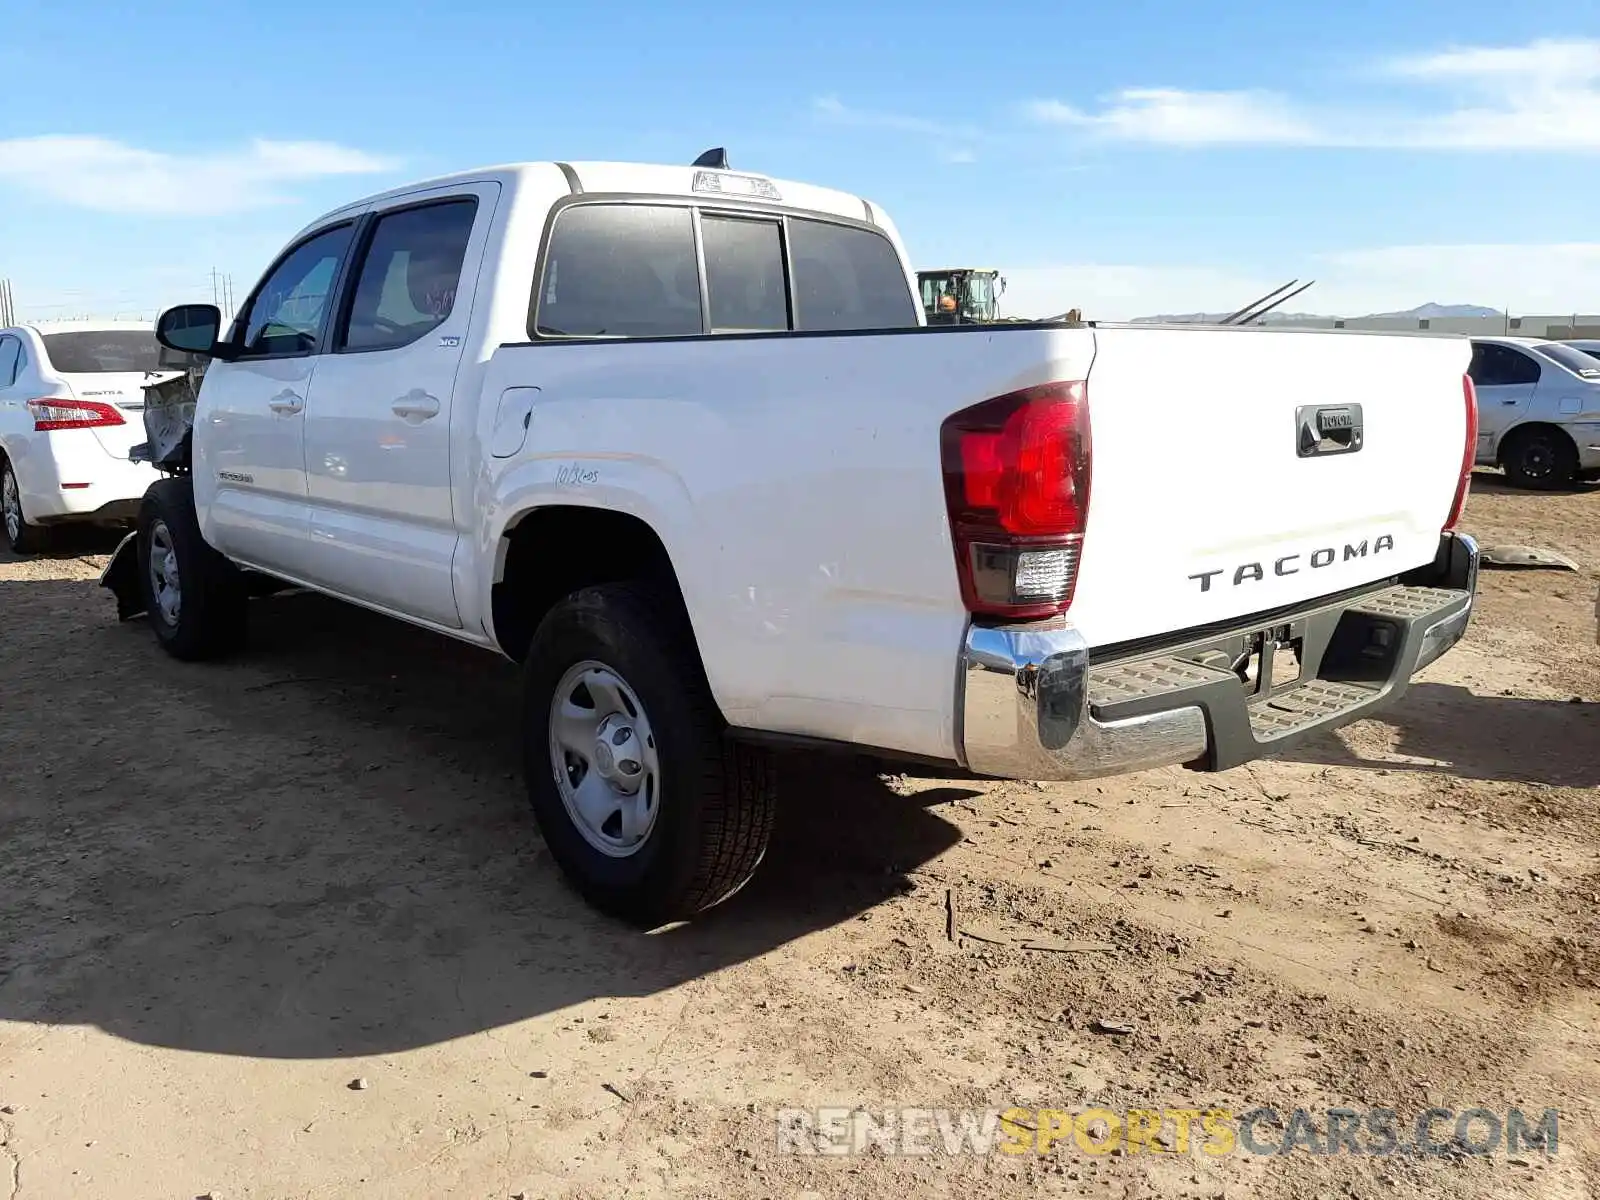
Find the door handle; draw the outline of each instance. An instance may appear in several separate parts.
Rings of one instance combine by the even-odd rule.
[[[438,399],[419,389],[415,389],[393,402],[392,411],[406,420],[417,423],[437,415],[441,407]]]
[[[297,394],[287,389],[272,397],[268,402],[269,408],[278,413],[287,414],[297,414],[303,409],[303,399]]]
[[[1521,401],[1517,399],[1506,399],[1501,401],[1502,405],[1507,406],[1515,406],[1521,403]]]

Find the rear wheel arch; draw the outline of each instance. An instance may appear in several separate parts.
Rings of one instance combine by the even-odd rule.
[[[15,496],[0,495],[0,534],[0,541],[9,546],[13,553],[21,555],[32,555],[48,549],[53,541],[52,532],[48,527],[34,524],[28,520],[23,503],[21,479],[7,454],[4,445],[0,442],[0,490],[15,489]],[[12,533],[12,517],[8,511],[14,502],[15,510],[16,534]],[[9,478],[9,488],[5,484]]]
[[[579,589],[610,583],[641,581],[659,584],[676,600],[680,615],[688,623],[688,610],[676,569],[662,538],[648,522],[627,512],[581,505],[549,505],[530,509],[516,517],[501,535],[497,572],[491,591],[491,618],[495,640],[502,652],[515,661],[522,662],[539,623],[557,602]]]

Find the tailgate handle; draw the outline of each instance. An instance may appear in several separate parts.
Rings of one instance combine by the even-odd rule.
[[[1362,448],[1364,437],[1363,407],[1357,403],[1339,405],[1301,406],[1296,409],[1297,456],[1302,458],[1358,452]]]

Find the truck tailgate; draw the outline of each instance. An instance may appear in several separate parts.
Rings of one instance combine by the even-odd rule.
[[[1467,421],[1463,379],[1471,354],[1466,339],[1316,331],[1118,326],[1097,329],[1088,389],[1093,452],[1092,499],[1071,618],[1093,646],[1106,646],[1247,617],[1377,581],[1433,560],[1460,479]],[[1343,448],[1358,430],[1359,448]]]

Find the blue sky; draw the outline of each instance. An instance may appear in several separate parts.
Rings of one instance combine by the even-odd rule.
[[[1348,314],[1436,301],[1506,305],[1519,312],[1600,311],[1600,9],[1570,8],[1557,28],[1481,0],[1330,6],[1122,0],[1115,4],[714,3],[567,5],[459,0],[454,5],[284,0],[252,10],[174,0],[153,6],[85,0],[11,0],[0,48],[0,276],[10,276],[24,316],[136,314],[211,294],[210,268],[231,272],[241,295],[285,237],[318,212],[384,186],[484,163],[543,158],[687,161],[708,145],[727,144],[734,166],[859,191],[890,209],[918,266],[978,263],[1007,270],[1009,308],[1032,316],[1081,304],[1092,317],[1236,306],[1292,275],[1320,281],[1295,307]]]

